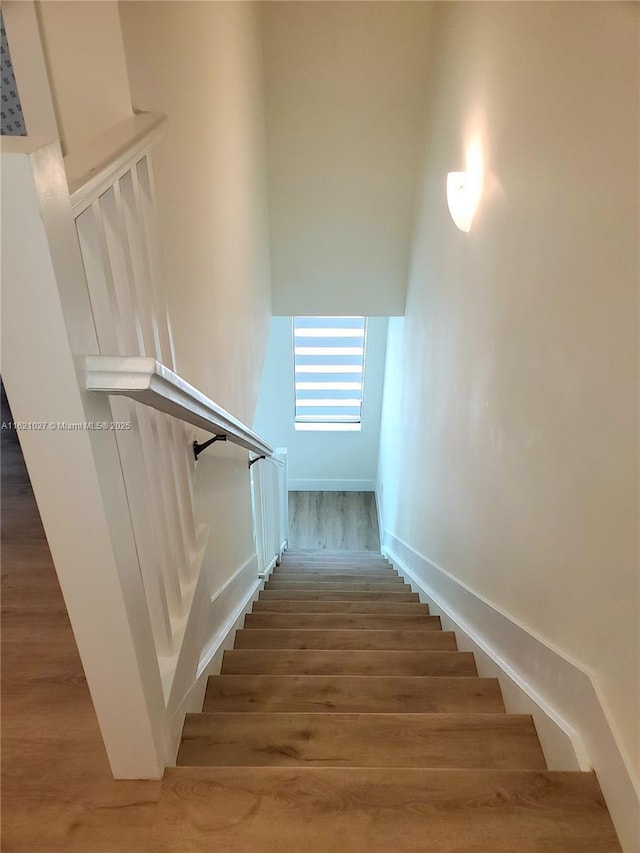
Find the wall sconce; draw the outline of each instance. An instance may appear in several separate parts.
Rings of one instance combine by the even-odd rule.
[[[450,214],[456,226],[465,233],[469,231],[482,194],[484,171],[484,156],[481,142],[479,137],[475,136],[468,144],[466,152],[466,171],[450,172],[447,176],[447,201]]]
[[[481,178],[468,171],[464,172],[448,172],[447,179],[447,201],[450,214],[456,226],[464,232],[469,232],[480,197],[482,186]]]

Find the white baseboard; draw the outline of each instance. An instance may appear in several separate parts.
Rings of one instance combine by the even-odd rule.
[[[382,505],[382,493],[380,481],[377,481],[375,491],[375,501],[378,525],[380,546],[380,550],[382,553],[383,541],[383,528]]]
[[[440,615],[445,629],[456,631],[460,650],[475,652],[479,675],[499,678],[507,709],[514,713],[528,713],[533,716],[548,766],[557,770],[594,769],[624,850],[628,853],[636,853],[640,848],[640,798],[631,763],[625,754],[592,674],[541,640],[447,572],[414,550],[407,543],[384,531],[382,551],[399,571],[416,587],[421,599],[430,603],[433,614]]]
[[[369,492],[375,491],[376,484],[375,480],[346,479],[348,480],[324,479],[317,480],[309,479],[288,479],[288,491],[348,491]]]

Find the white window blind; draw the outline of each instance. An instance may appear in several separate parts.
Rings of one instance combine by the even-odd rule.
[[[297,429],[359,429],[361,423],[366,332],[366,317],[294,317],[293,322],[295,378],[295,424]]]

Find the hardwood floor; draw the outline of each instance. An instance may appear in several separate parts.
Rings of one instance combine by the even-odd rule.
[[[148,850],[161,783],[113,781],[82,667],[15,431],[2,429],[2,815],[1,848],[4,853],[143,853]],[[2,422],[12,420],[3,395]]]
[[[380,544],[374,492],[328,492],[290,491],[289,496],[289,548],[332,550],[367,551],[380,552]]]
[[[497,680],[477,677],[473,654],[457,651],[455,639],[409,590],[380,557],[368,554],[360,539],[359,553],[288,553],[237,637],[236,648],[225,653],[221,675],[210,678],[202,714],[187,716],[178,767],[168,769],[162,783],[113,781],[81,664],[15,433],[2,431],[2,850],[6,853],[422,853],[619,853],[620,849],[594,774],[548,772],[530,717],[506,714]]]
[[[590,774],[525,771],[421,770],[406,768],[363,769],[305,768],[219,768],[181,767],[166,771],[154,853],[325,853],[542,853],[610,853],[620,851],[609,823],[602,821],[602,798]]]
[[[548,772],[531,716],[506,713],[497,679],[478,678],[473,654],[457,651],[456,638],[405,591],[409,589],[380,556],[296,551],[286,553],[223,659],[222,674],[210,677],[202,714],[187,714],[176,768],[165,773],[154,835],[154,853],[289,853],[582,853],[619,853],[620,849],[594,774]]]

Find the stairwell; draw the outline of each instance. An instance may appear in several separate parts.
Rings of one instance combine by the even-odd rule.
[[[152,845],[155,853],[303,853],[404,853],[408,851],[440,853],[607,853],[621,849],[593,773],[548,771],[531,716],[506,713],[497,679],[478,677],[473,654],[457,650],[456,640],[383,557],[366,552],[288,551],[271,576],[223,661],[221,675],[210,677],[202,713],[187,715],[176,767],[166,770]]]

